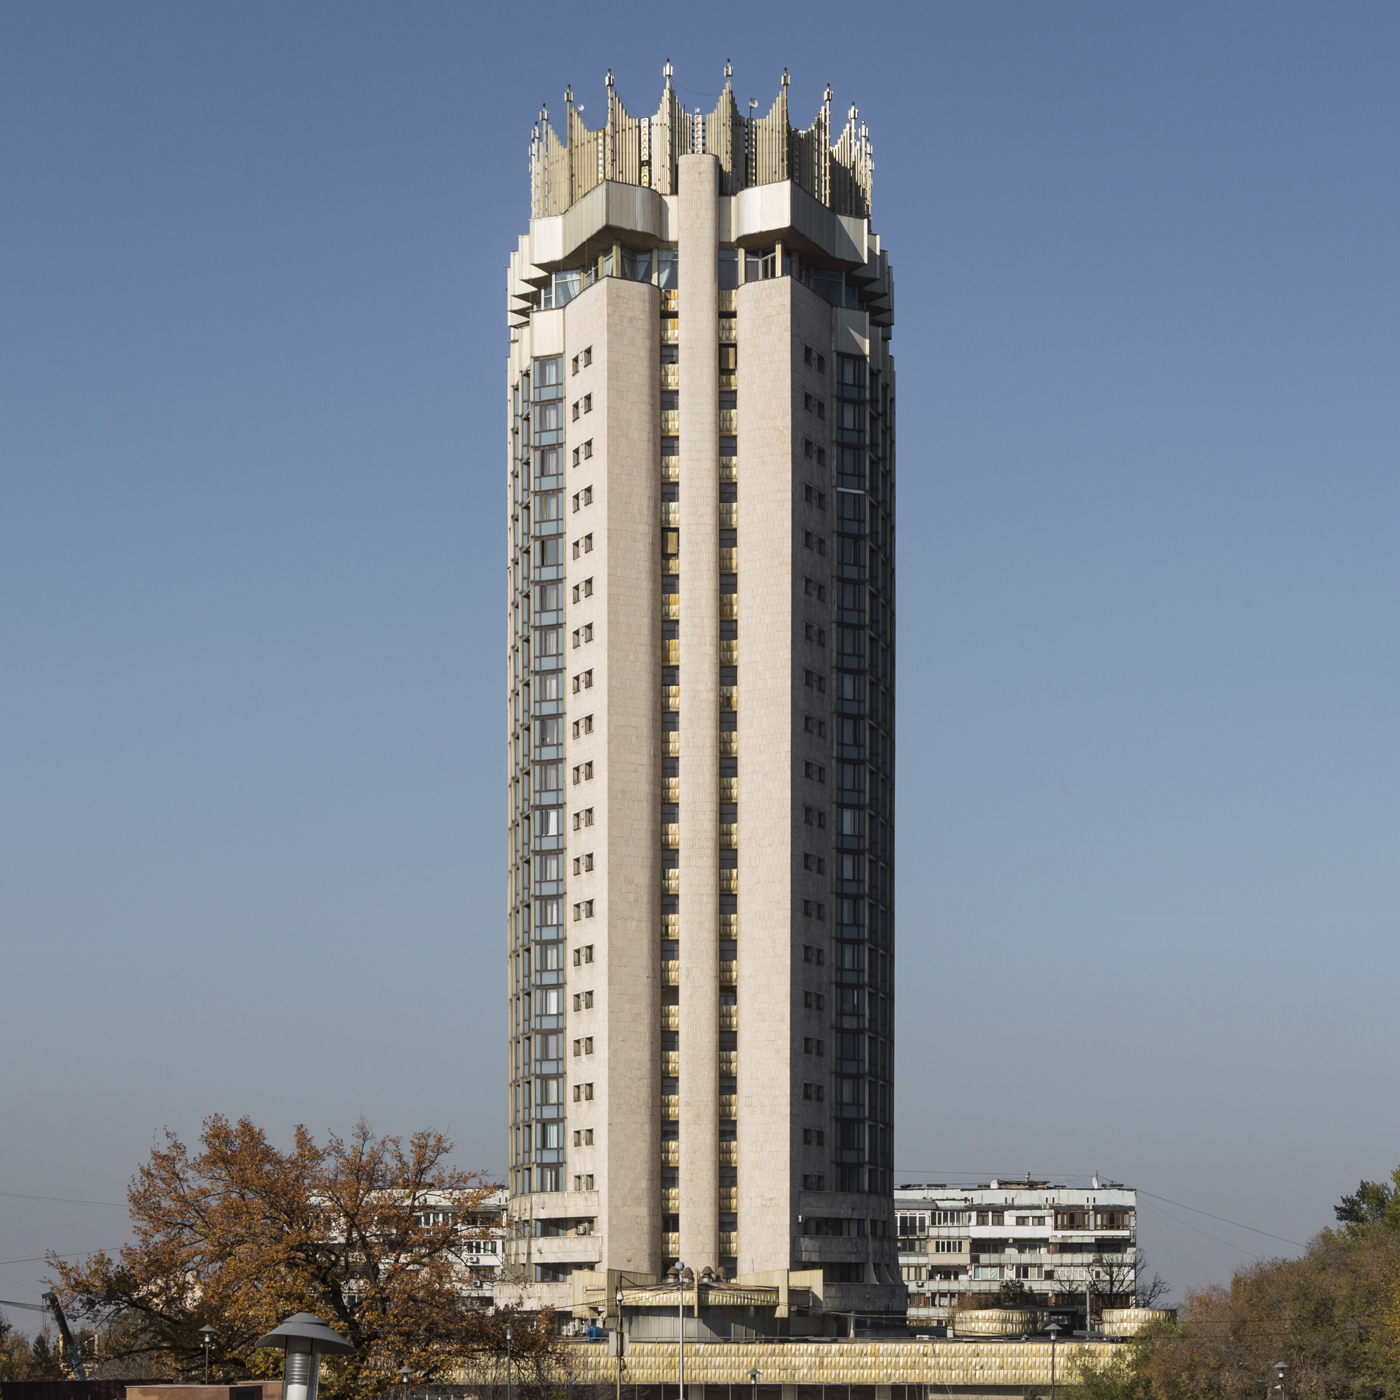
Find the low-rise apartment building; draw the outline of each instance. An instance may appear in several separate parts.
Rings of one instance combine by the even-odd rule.
[[[903,1185],[895,1193],[900,1270],[909,1292],[909,1323],[944,1326],[959,1307],[975,1306],[1019,1285],[1044,1307],[1086,1309],[1096,1318],[1105,1307],[1132,1306],[1136,1288],[1136,1190],[1096,1179],[1085,1189],[1031,1180],[996,1180],[974,1186],[943,1184]]]

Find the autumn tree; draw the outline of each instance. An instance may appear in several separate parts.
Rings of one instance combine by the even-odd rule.
[[[62,1379],[63,1372],[46,1326],[31,1340],[15,1330],[4,1319],[0,1317],[0,1382]]]
[[[438,1132],[380,1138],[362,1121],[347,1141],[333,1135],[322,1147],[299,1125],[291,1152],[280,1153],[251,1120],[207,1119],[196,1156],[171,1132],[140,1169],[127,1192],[135,1241],[114,1258],[102,1252],[72,1266],[49,1255],[63,1302],[71,1311],[106,1320],[102,1351],[107,1358],[143,1359],[157,1375],[191,1379],[203,1371],[202,1326],[214,1326],[213,1367],[219,1376],[277,1375],[281,1356],[252,1344],[293,1312],[315,1312],[355,1346],[354,1354],[324,1360],[321,1387],[328,1396],[352,1399],[383,1391],[399,1368],[407,1365],[419,1385],[442,1379],[468,1358],[503,1350],[504,1314],[492,1315],[466,1295],[469,1243],[484,1231],[472,1223],[495,1189],[480,1176],[448,1165],[452,1144]],[[552,1317],[536,1314],[514,1318],[514,1349],[526,1367],[554,1347]]]

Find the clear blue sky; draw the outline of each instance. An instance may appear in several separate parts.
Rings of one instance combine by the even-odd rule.
[[[1335,1197],[1400,1162],[1396,1117],[1400,790],[1396,644],[1400,10],[1379,4],[1002,4],[765,7],[584,14],[576,6],[26,4],[0,16],[0,1190],[113,1202],[163,1125],[193,1137],[206,1113],[249,1114],[271,1131],[447,1128],[464,1163],[503,1169],[502,426],[504,258],[526,219],[530,121],[570,83],[596,121],[609,66],[632,111],[654,111],[668,56],[688,105],[710,106],[732,56],[740,101],[770,102],[785,64],[804,121],[827,82],[870,121],[876,152],[876,222],[896,265],[900,406],[899,1161],[902,1180],[1094,1171],[1293,1240],[1326,1225]],[[76,1252],[121,1239],[121,1211],[0,1196],[0,1297],[33,1298],[44,1247]],[[1155,1213],[1143,1210],[1143,1243],[1178,1289],[1283,1245],[1165,1206],[1206,1236]]]

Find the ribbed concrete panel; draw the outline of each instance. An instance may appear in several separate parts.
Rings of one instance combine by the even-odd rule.
[[[659,715],[657,697],[660,645],[658,551],[659,294],[655,286],[609,278],[600,282],[570,307],[570,355],[592,349],[592,363],[568,382],[572,401],[591,393],[593,413],[581,416],[579,438],[594,442],[594,456],[569,469],[570,520],[597,540],[592,567],[570,565],[571,578],[594,578],[594,593],[570,608],[575,627],[593,620],[595,638],[572,653],[602,663],[593,691],[581,696],[574,713],[592,715],[592,731],[570,741],[577,762],[595,756],[596,828],[569,834],[578,854],[594,853],[594,869],[573,878],[578,897],[598,896],[593,923],[601,936],[589,974],[569,966],[570,979],[596,989],[594,1008],[573,1014],[580,1033],[594,1033],[593,1103],[568,1104],[571,1126],[594,1126],[594,1147],[572,1148],[576,1169],[594,1172],[598,1187],[598,1228],[612,1267],[649,1272],[656,1269],[660,1234],[659,1081],[660,988],[655,940],[659,921]],[[591,299],[597,326],[583,336],[573,317]]]
[[[793,1054],[793,801],[795,789],[793,725],[793,390],[792,279],[780,278],[743,285],[737,295],[740,600],[739,654],[739,728],[740,896],[738,1134],[740,1275],[789,1268],[794,1217],[794,1136],[800,1141],[800,1073]]]
[[[680,1258],[696,1270],[718,1264],[718,787],[719,663],[717,158],[692,154],[680,160],[679,218],[680,644],[679,960]]]

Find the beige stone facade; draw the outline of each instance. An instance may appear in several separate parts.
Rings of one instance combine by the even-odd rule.
[[[574,1272],[621,1271],[637,1281],[660,1277],[675,1260],[731,1278],[820,1269],[828,1310],[902,1308],[892,1211],[894,418],[891,270],[868,218],[869,160],[863,129],[828,148],[829,111],[806,133],[786,127],[786,82],[778,108],[751,124],[724,104],[709,118],[635,124],[609,89],[610,127],[590,134],[569,106],[565,142],[547,128],[536,144],[535,214],[509,266],[508,960],[512,1225],[506,1270],[520,1299],[566,1306]],[[615,174],[589,182],[577,151],[602,139]],[[626,152],[662,150],[675,156],[664,174]],[[791,153],[775,165],[780,115]]]

